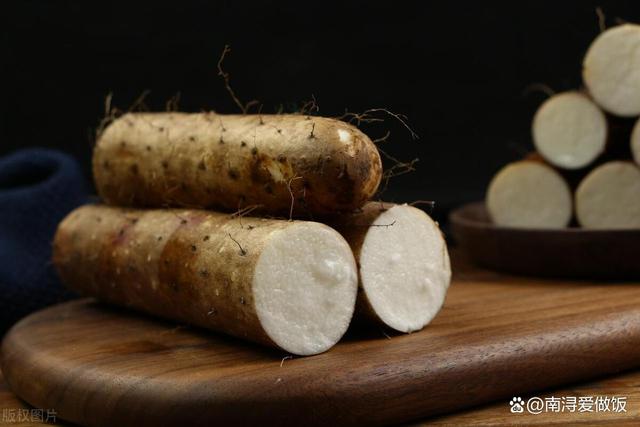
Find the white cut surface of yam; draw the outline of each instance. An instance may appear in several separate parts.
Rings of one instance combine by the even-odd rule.
[[[608,29],[600,34],[591,44],[585,56],[583,63],[583,80],[591,95],[600,106],[614,115],[626,117],[636,116],[640,114],[640,26],[633,24],[625,24]]]
[[[383,324],[398,331],[407,333],[422,329],[434,318],[443,305],[451,279],[451,267],[446,243],[438,226],[423,210],[407,205],[396,205],[370,201],[361,211],[337,226],[351,246],[358,262],[360,277],[360,291],[357,304],[357,313],[365,319]]]
[[[607,137],[607,121],[604,113],[586,96],[578,92],[565,92],[553,96],[544,102],[536,113],[532,126],[532,132],[534,144],[537,150],[549,163],[560,168],[571,169],[583,168],[593,162],[605,149]]]
[[[568,225],[572,216],[572,197],[570,189],[563,177],[551,167],[535,161],[520,161],[506,165],[495,175],[490,184],[487,192],[486,203],[488,211],[494,223],[501,226],[525,228],[562,228]]]
[[[196,210],[138,210],[88,204],[72,212],[60,224],[54,240],[54,261],[63,282],[76,291],[115,304],[138,309],[155,315],[182,321],[279,348],[296,355],[309,355],[324,352],[337,343],[347,329],[353,315],[357,293],[357,267],[349,245],[339,233],[324,224],[304,221],[290,221],[245,217],[240,220],[220,213]]]
[[[640,228],[640,170],[633,162],[619,161],[612,161],[599,166],[589,173],[581,182],[576,191],[575,200],[577,220],[582,227],[594,229],[635,229]]]

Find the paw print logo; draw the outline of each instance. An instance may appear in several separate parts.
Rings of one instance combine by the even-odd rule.
[[[513,413],[523,413],[524,411],[523,403],[524,403],[521,397],[513,397],[513,399],[509,401],[510,408],[510,412]]]

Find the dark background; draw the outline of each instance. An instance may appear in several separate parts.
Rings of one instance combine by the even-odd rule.
[[[435,200],[439,218],[453,205],[483,197],[489,178],[503,163],[518,158],[530,148],[529,125],[533,113],[545,96],[540,92],[524,93],[530,84],[542,81],[557,91],[580,88],[580,61],[590,41],[599,33],[595,6],[603,8],[609,24],[640,19],[640,4],[636,1],[438,2],[244,2],[240,1],[106,2],[23,0],[3,5],[1,50],[2,78],[0,130],[1,155],[26,146],[56,147],[72,154],[81,162],[89,181],[92,131],[103,115],[105,94],[113,92],[113,104],[125,109],[146,89],[152,91],[146,101],[151,109],[165,109],[165,102],[179,91],[181,95],[180,109],[191,111],[237,112],[217,73],[216,63],[226,42],[234,49],[224,64],[239,97],[246,101],[255,98],[263,103],[263,112],[275,111],[281,103],[290,111],[314,95],[324,116],[381,107],[406,115],[419,138],[415,141],[395,122],[365,129],[375,139],[391,129],[391,139],[381,147],[402,160],[420,159],[416,172],[392,180],[384,197],[392,201]]]

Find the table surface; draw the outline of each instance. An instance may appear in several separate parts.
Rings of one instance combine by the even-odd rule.
[[[546,412],[537,415],[529,414],[526,410],[521,414],[510,414],[509,399],[434,418],[427,419],[411,425],[514,425],[544,425],[566,423],[590,425],[595,424],[640,425],[640,369],[596,380],[549,390],[533,395],[526,394],[519,396],[525,401],[535,396],[543,399],[552,397],[561,398],[600,397],[626,397],[626,412],[603,411],[583,412],[578,411],[572,412],[565,411],[560,413]],[[44,424],[31,417],[31,412],[27,413],[32,408],[13,394],[9,388],[0,371],[0,425],[32,426]],[[65,425],[59,419],[57,425]]]
[[[627,398],[626,412],[605,412],[543,413],[538,415],[526,414],[511,414],[509,410],[509,402],[500,402],[469,410],[423,421],[414,425],[418,426],[459,425],[503,425],[516,423],[520,425],[548,425],[566,423],[590,425],[597,424],[636,425],[640,424],[640,370],[586,383],[542,393],[537,396],[543,398],[547,397],[598,396],[622,396]],[[30,406],[24,403],[11,392],[0,372],[0,407],[3,411],[0,415],[0,424],[14,426],[39,426],[45,424],[37,421],[10,421],[12,416],[16,419],[21,415],[20,410],[31,410]],[[61,426],[66,424],[59,422],[52,424]],[[522,396],[523,400],[533,396]]]

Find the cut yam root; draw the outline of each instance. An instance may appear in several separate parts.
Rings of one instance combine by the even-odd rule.
[[[604,113],[586,96],[578,92],[565,92],[551,97],[541,105],[534,118],[532,126],[533,141],[537,150],[544,159],[556,167],[567,169],[579,169],[588,165],[604,152],[607,139],[607,121]]]
[[[567,183],[559,173],[552,168],[539,162],[526,160],[509,164],[499,171],[490,183],[487,194],[486,201],[487,208],[494,223],[501,226],[528,228],[562,228],[568,225],[572,217],[572,198],[571,191]]]
[[[353,210],[360,207],[376,192],[382,176],[382,164],[377,148],[369,138],[355,127],[336,119],[298,115],[221,115],[213,113],[188,114],[171,112],[126,114],[109,125],[99,137],[93,154],[93,172],[98,193],[107,204],[138,207],[164,207],[213,208],[233,212],[251,206],[258,212],[289,217]]]
[[[357,304],[357,314],[362,318],[380,323],[400,332],[410,332],[420,330],[432,320],[442,307],[451,280],[451,269],[446,243],[438,226],[424,211],[407,205],[396,205],[377,202],[370,202],[363,207],[362,212],[343,217],[331,223],[346,238],[355,254],[359,266],[360,288]]]
[[[631,24],[625,24],[606,30],[596,38],[589,48],[583,62],[583,80],[594,100],[604,109],[614,115],[628,117],[640,115],[640,70],[636,64],[640,64],[640,26]]]
[[[349,246],[339,233],[325,225],[313,222],[250,218],[230,219],[228,215],[195,210],[136,210],[89,205],[77,209],[66,217],[59,226],[54,243],[54,262],[63,281],[76,291],[112,303],[142,310],[152,314],[189,323],[276,347],[296,355],[309,355],[324,352],[338,342],[348,327],[354,311],[357,291],[357,267]]]
[[[640,170],[634,163],[622,161],[612,161],[599,166],[587,175],[577,188],[575,196],[576,216],[579,223],[583,228],[600,229],[627,229],[640,228]]]

